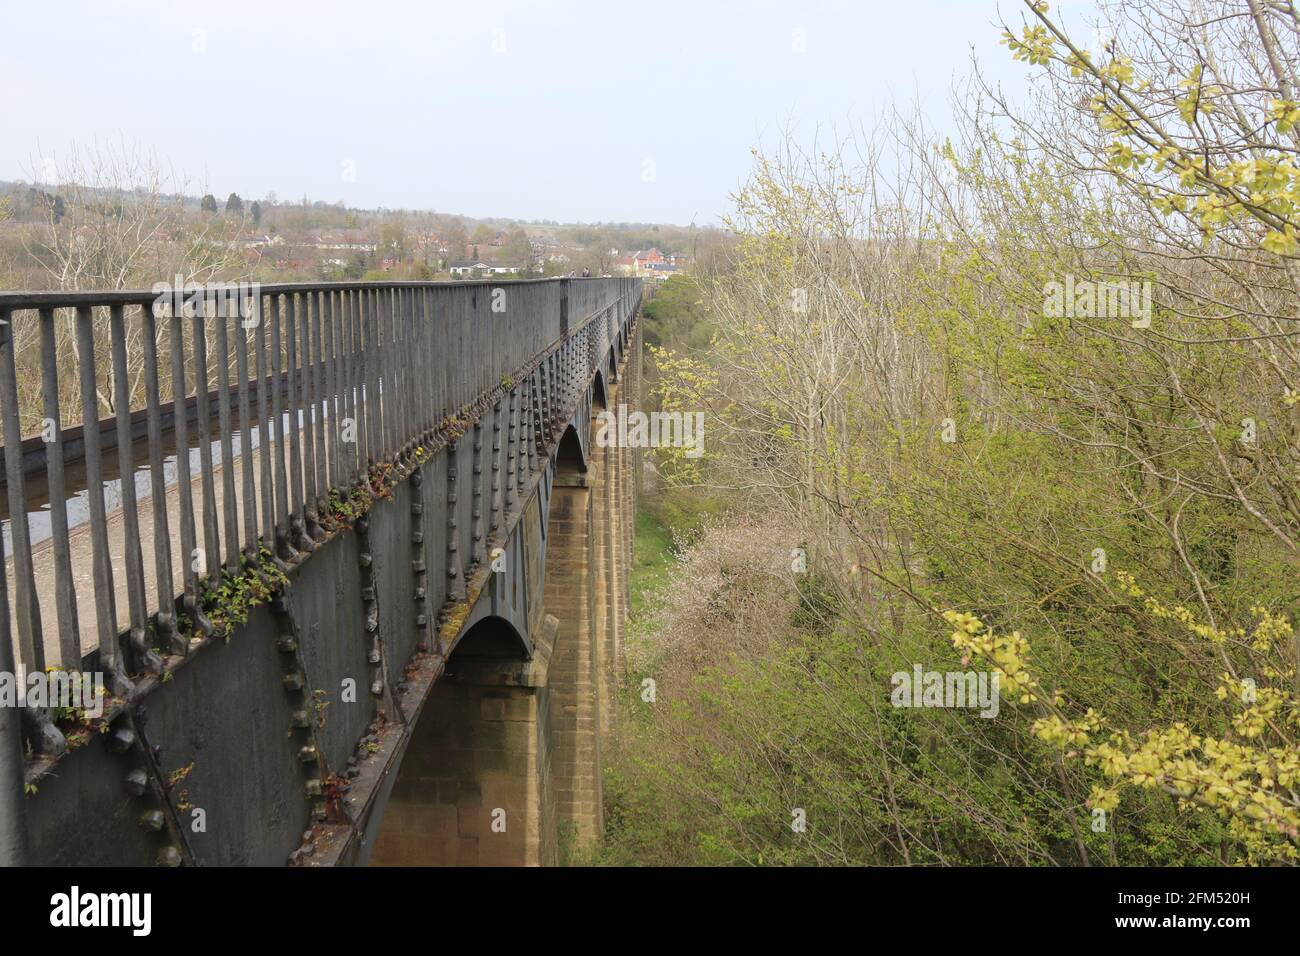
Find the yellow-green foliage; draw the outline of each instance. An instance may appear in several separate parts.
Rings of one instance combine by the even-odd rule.
[[[687,646],[691,677],[650,710],[633,694],[624,745],[611,765],[609,859],[648,855],[661,862],[1150,864],[1295,863],[1300,815],[1300,710],[1294,613],[1300,557],[1300,373],[1295,346],[1300,175],[1292,158],[1300,120],[1294,93],[1295,36],[1256,21],[1244,3],[1214,28],[1178,29],[1179,5],[1124,0],[1126,32],[1093,54],[1073,42],[1040,1],[1004,37],[1014,56],[1041,75],[1043,96],[1025,113],[974,89],[953,143],[910,142],[911,161],[933,173],[923,189],[880,163],[849,171],[838,156],[757,155],[752,179],[736,196],[734,258],[699,278],[712,336],[707,352],[656,352],[664,407],[709,409],[710,449],[700,474],[807,551],[807,576],[772,577],[763,562],[788,562],[790,541],[755,542],[722,525],[715,551],[733,555],[687,599],[680,590],[660,606],[663,659]],[[890,675],[918,663],[936,671],[992,670],[1007,707],[996,717],[889,706]],[[1048,309],[1048,288],[1069,282],[1150,284],[1148,316]],[[1264,39],[1286,46],[1283,58],[1242,57]],[[790,808],[806,809],[810,829],[794,839]],[[746,613],[758,591],[766,594],[762,624]],[[732,654],[757,629],[774,640]],[[1212,40],[1221,62],[1212,68],[1202,53]]]
[[[1186,811],[1211,810],[1228,822],[1228,832],[1242,845],[1250,862],[1294,862],[1300,837],[1300,800],[1294,791],[1300,779],[1300,752],[1297,748],[1300,707],[1294,692],[1295,664],[1274,651],[1291,649],[1292,625],[1284,618],[1257,607],[1254,626],[1224,629],[1201,623],[1191,611],[1180,605],[1169,607],[1143,591],[1129,574],[1118,570],[1119,590],[1156,621],[1172,623],[1193,638],[1247,652],[1265,679],[1280,686],[1256,686],[1255,680],[1233,677],[1233,666],[1225,654],[1225,671],[1212,695],[1225,706],[1205,720],[1206,728],[1183,721],[1138,730],[1110,727],[1105,713],[1090,706],[1075,717],[1065,693],[1041,699],[1033,690],[1039,685],[1028,668],[1029,643],[1017,631],[1008,636],[996,634],[973,614],[950,611],[943,616],[954,628],[951,637],[954,647],[970,657],[981,658],[998,673],[1012,703],[1033,704],[1040,715],[1032,724],[1035,735],[1097,769],[1100,780],[1092,785],[1088,806],[1109,812],[1119,808],[1121,791],[1127,787],[1164,790]]]

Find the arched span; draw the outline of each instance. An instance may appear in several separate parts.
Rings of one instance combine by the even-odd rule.
[[[592,396],[593,408],[596,410],[607,410],[608,404],[604,373],[602,369],[597,368],[593,381],[592,388]]]
[[[587,464],[580,436],[574,424],[570,423],[566,427],[560,440],[556,454],[555,466],[557,476],[566,474],[583,473],[587,472]]]
[[[460,664],[476,661],[499,660],[526,660],[529,655],[529,646],[510,621],[502,617],[489,615],[476,622],[456,643],[448,662],[449,670]]]

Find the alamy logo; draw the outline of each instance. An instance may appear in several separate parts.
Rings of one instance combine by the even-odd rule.
[[[704,453],[704,413],[660,412],[647,413],[638,411],[628,413],[626,405],[620,403],[615,414],[605,409],[598,413],[596,439],[598,447],[643,448],[674,447],[686,449],[684,456],[689,459],[699,459]]]
[[[54,927],[131,927],[134,937],[149,936],[151,929],[151,893],[81,893],[78,886],[73,885],[68,893],[56,893],[51,898],[50,924]]]
[[[993,718],[997,716],[1000,706],[1000,675],[996,672],[947,672],[925,671],[918,662],[911,673],[902,671],[894,673],[891,678],[891,701],[894,707],[979,708],[980,717]]]
[[[1089,280],[1077,281],[1073,274],[1066,274],[1063,282],[1053,280],[1044,285],[1043,315],[1053,318],[1113,318],[1130,319],[1133,328],[1149,328],[1152,314],[1152,284],[1149,280],[1137,281],[1096,282]]]
[[[183,276],[177,274],[174,283],[164,282],[155,283],[150,290],[155,297],[153,305],[155,315],[167,314],[173,316],[199,316],[211,318],[242,317],[241,325],[247,329],[256,328],[260,320],[261,297],[260,284],[255,282],[214,282],[206,283],[186,282]]]
[[[103,716],[106,693],[103,672],[74,672],[52,668],[45,671],[32,671],[23,678],[11,672],[0,672],[0,707],[53,708],[80,712],[84,718],[97,718]]]

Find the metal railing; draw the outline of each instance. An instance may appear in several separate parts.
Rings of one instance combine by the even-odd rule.
[[[79,670],[89,652],[116,696],[131,693],[127,662],[136,670],[157,668],[160,653],[187,653],[182,625],[204,628],[201,588],[262,560],[290,561],[322,539],[321,518],[332,493],[365,482],[375,465],[401,457],[453,416],[543,356],[568,355],[574,367],[604,355],[640,291],[637,279],[428,283],[406,282],[263,285],[243,291],[238,310],[219,292],[0,293],[0,406],[7,561],[0,568],[0,671]],[[558,366],[538,365],[545,406],[548,367],[553,391]]]

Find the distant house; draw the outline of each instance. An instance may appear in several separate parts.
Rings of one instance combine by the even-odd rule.
[[[317,249],[362,251],[373,252],[377,247],[365,230],[355,229],[328,229],[314,230],[311,234],[311,242]]]
[[[625,275],[636,276],[650,276],[663,278],[685,266],[686,256],[674,254],[666,256],[655,247],[648,250],[640,250],[630,255],[617,259],[615,263],[617,270]]]
[[[495,265],[481,261],[466,260],[451,263],[448,268],[449,273],[454,276],[465,277],[481,277],[493,275],[517,274],[522,270],[518,267],[511,267]]]
[[[665,258],[656,247],[646,251],[638,251],[632,256],[636,274],[643,274],[644,271],[660,267],[666,262]]]
[[[274,237],[264,233],[253,233],[233,239],[223,240],[213,240],[214,244],[225,248],[236,249],[242,248],[255,251],[264,247],[284,244],[284,238],[278,235]],[[78,230],[74,235],[74,241],[81,243],[89,233]],[[173,240],[180,238],[172,235]]]
[[[278,235],[274,236],[264,233],[260,233],[247,236],[241,240],[245,246],[256,249],[261,247],[284,244],[284,238]]]

